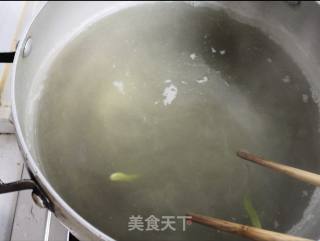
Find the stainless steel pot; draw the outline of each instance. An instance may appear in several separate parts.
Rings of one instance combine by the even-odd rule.
[[[27,106],[29,101],[33,83],[39,67],[48,56],[63,44],[66,39],[79,30],[81,26],[104,15],[130,6],[147,3],[139,2],[49,2],[41,10],[28,29],[21,40],[14,59],[12,78],[12,113],[18,139],[23,154],[33,180],[12,185],[5,188],[3,192],[22,189],[34,189],[36,196],[40,196],[44,204],[48,208],[78,237],[83,240],[114,240],[106,234],[97,229],[72,209],[59,195],[51,185],[49,181],[45,176],[34,154],[36,146],[26,140],[33,130],[28,129],[26,123],[30,117]],[[319,46],[320,38],[320,6],[315,2],[208,2],[203,4],[217,8],[222,7],[231,15],[243,22],[261,29],[284,48],[301,68],[314,89],[320,89],[320,50]],[[298,232],[300,236],[320,237],[320,233],[317,227],[320,223],[320,195],[314,195],[312,203],[312,222],[308,222],[307,226],[302,226]],[[197,1],[187,3],[197,5]]]

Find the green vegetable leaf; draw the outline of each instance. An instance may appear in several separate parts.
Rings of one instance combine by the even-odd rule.
[[[131,182],[139,178],[139,175],[133,174],[128,174],[121,172],[116,172],[112,174],[111,174],[109,178],[110,178],[111,181],[116,182]]]
[[[254,227],[261,228],[262,228],[262,226],[258,215],[252,203],[250,198],[246,195],[243,200],[243,204],[244,208],[246,211],[250,219],[251,223]]]

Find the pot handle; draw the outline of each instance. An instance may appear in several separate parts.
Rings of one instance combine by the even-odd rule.
[[[36,204],[42,208],[46,208],[53,212],[54,210],[52,202],[50,201],[39,186],[34,180],[30,179],[23,179],[18,181],[6,183],[2,182],[0,178],[0,194],[8,193],[13,192],[32,189],[32,197]]]
[[[0,179],[0,194],[10,193],[13,192],[27,190],[32,190],[32,197],[35,203],[39,206],[43,208],[46,208],[53,212],[54,212],[54,206],[53,204],[35,180],[31,179],[24,179],[17,181],[13,182],[5,183]],[[16,51],[11,51],[13,52],[0,52],[0,63],[13,63]]]
[[[15,52],[0,52],[0,63],[13,63],[15,54]]]

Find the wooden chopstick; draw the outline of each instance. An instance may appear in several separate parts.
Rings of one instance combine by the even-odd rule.
[[[312,241],[314,240],[294,236],[253,227],[240,224],[210,217],[191,213],[187,214],[191,217],[191,221],[204,225],[226,232],[235,234],[256,241]],[[281,164],[276,163],[270,160],[266,160],[262,158],[243,150],[237,152],[237,156],[241,158],[271,169],[305,182],[316,186],[320,186],[320,175],[289,166]]]
[[[256,241],[312,241],[314,240],[303,238],[297,237],[285,234],[279,233],[258,228],[248,226],[236,223],[201,215],[190,213],[187,216],[191,216],[191,221],[208,226],[225,232],[231,233]]]
[[[320,186],[320,175],[289,166],[277,163],[274,162],[270,160],[266,160],[262,158],[250,153],[242,150],[237,152],[237,156],[238,156],[243,159],[253,162],[260,165],[282,173],[292,177],[299,180],[316,186]]]

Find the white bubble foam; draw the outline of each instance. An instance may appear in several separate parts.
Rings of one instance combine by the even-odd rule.
[[[204,83],[208,81],[208,77],[206,76],[205,76],[201,79],[195,81],[198,82],[200,84]]]
[[[124,86],[123,82],[121,81],[113,81],[113,84],[122,95],[125,95]]]
[[[287,75],[281,80],[285,83],[290,83],[291,81],[291,80],[290,76]]]
[[[171,84],[169,85],[171,86],[166,87],[163,92],[163,94],[162,95],[166,98],[163,101],[164,106],[170,105],[173,102],[177,95],[178,91],[177,87],[175,85]]]
[[[190,58],[193,60],[194,60],[198,57],[197,56],[195,53],[191,53],[193,54],[190,54]]]

